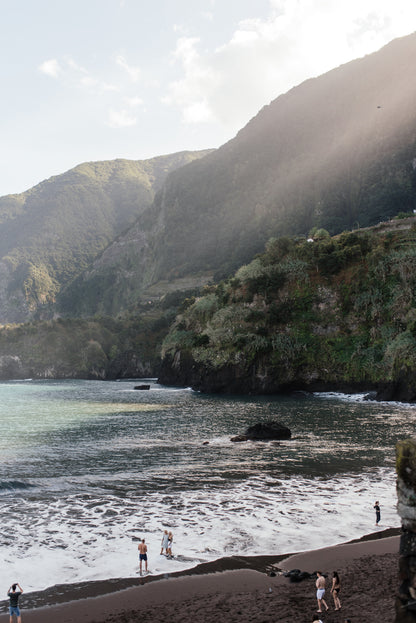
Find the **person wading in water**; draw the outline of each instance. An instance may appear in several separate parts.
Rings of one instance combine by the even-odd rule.
[[[139,558],[140,564],[139,562],[140,576],[142,573],[142,566],[143,560],[145,563],[145,573],[149,572],[148,571],[147,552],[147,546],[145,543],[145,539],[142,539],[141,544],[140,542],[138,546],[139,554]]]

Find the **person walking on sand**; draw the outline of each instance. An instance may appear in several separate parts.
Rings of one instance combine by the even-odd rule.
[[[173,537],[173,533],[170,531],[168,534],[168,543],[167,554],[168,558],[173,558],[172,549]]]
[[[14,583],[9,589],[7,593],[10,602],[9,609],[10,619],[10,623],[14,622],[13,621],[13,615],[17,616],[17,623],[21,623],[21,615],[18,603],[19,598],[23,592],[22,588],[18,583]],[[17,586],[19,589],[19,591],[16,590]]]
[[[316,590],[317,588],[316,595],[318,604],[318,608],[317,612],[320,613],[322,612],[322,603],[325,607],[327,612],[329,608],[324,598],[325,592],[325,585],[326,583],[325,578],[320,571],[315,572],[317,576],[316,585]]]
[[[139,567],[140,575],[142,575],[142,566],[143,560],[145,563],[145,573],[149,572],[148,571],[147,552],[147,546],[145,543],[145,539],[142,539],[138,546],[139,556]]]
[[[165,551],[165,555],[168,555],[168,532],[165,528],[164,533],[162,539],[161,546],[161,550],[160,554],[163,555]]]
[[[331,591],[333,597],[335,609],[336,611],[341,610],[341,605],[339,597],[340,587],[340,581],[339,574],[335,571],[334,570],[333,575]]]
[[[376,501],[374,507],[374,508],[376,512],[376,524],[374,525],[378,526],[379,523],[381,518],[381,513],[380,508],[379,501]]]

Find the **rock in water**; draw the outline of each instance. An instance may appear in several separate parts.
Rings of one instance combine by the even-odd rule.
[[[276,421],[268,421],[266,422],[260,422],[246,429],[245,434],[234,436],[230,441],[239,442],[250,440],[260,441],[265,440],[274,440],[291,439],[291,433],[290,429]]]
[[[274,440],[291,439],[291,433],[290,429],[276,421],[267,421],[258,423],[250,427],[245,431],[245,435],[248,439],[255,440]]]

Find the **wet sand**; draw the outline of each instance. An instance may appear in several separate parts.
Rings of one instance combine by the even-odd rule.
[[[162,577],[133,578],[55,587],[41,593],[25,594],[21,597],[22,623],[132,623],[136,621],[158,623],[238,623],[310,623],[317,608],[314,579],[307,579],[294,584],[282,573],[295,568],[312,573],[318,570],[328,575],[326,599],[331,609],[320,616],[324,623],[343,623],[347,617],[353,622],[377,623],[381,621],[394,622],[394,605],[398,584],[399,529],[391,529],[369,535],[356,542],[291,555],[225,558],[199,566],[189,571]],[[334,570],[340,573],[342,587],[340,595],[343,610],[335,612],[330,591],[330,579]],[[0,623],[8,623],[7,602],[2,602]]]

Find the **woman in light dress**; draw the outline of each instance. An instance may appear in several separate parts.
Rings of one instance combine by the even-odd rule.
[[[168,532],[165,528],[164,533],[162,538],[161,547],[161,551],[160,553],[162,556],[165,552],[166,557],[168,554]]]

